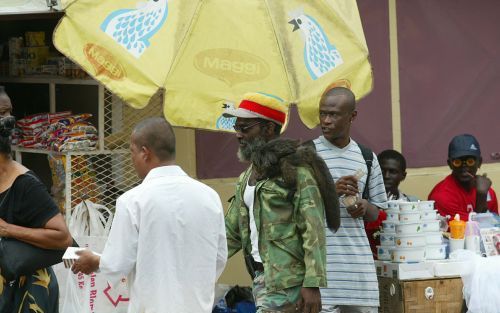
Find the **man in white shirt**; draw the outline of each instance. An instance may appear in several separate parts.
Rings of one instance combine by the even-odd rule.
[[[171,125],[163,118],[149,118],[139,123],[132,133],[130,146],[132,159],[136,172],[143,182],[118,198],[116,212],[111,230],[101,258],[87,250],[83,251],[73,267],[73,273],[81,272],[88,274],[99,269],[102,274],[106,275],[111,284],[117,283],[121,277],[128,275],[130,286],[130,304],[128,313],[211,313],[214,297],[214,287],[227,261],[227,248],[223,210],[220,199],[216,192],[207,186],[189,177],[179,166],[175,165],[175,137]]]

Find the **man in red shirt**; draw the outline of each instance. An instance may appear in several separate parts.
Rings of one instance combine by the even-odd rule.
[[[452,171],[452,173],[434,187],[428,198],[435,201],[435,206],[439,213],[444,216],[449,215],[453,218],[454,215],[458,213],[461,219],[467,221],[470,212],[484,213],[488,210],[498,214],[498,203],[496,195],[494,191],[491,187],[492,182],[485,174],[481,175],[476,175],[478,169],[480,168],[482,161],[479,144],[475,137],[469,134],[463,134],[454,137],[449,145],[447,162]]]

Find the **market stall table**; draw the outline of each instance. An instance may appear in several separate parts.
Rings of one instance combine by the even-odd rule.
[[[443,260],[444,261],[432,261],[408,264],[406,263],[395,263],[384,261],[376,261],[377,272],[379,284],[380,298],[380,307],[379,312],[396,313],[415,313],[420,312],[459,313],[464,311],[465,307],[462,291],[463,285],[462,280],[459,274],[463,267],[468,265],[464,262],[451,262]]]

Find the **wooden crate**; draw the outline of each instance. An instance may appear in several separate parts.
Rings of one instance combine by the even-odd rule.
[[[396,279],[384,277],[379,277],[380,303],[380,312],[387,313],[461,313],[463,309],[462,280],[459,278],[412,280],[400,281]],[[433,297],[426,297],[426,289]]]
[[[380,304],[379,312],[384,313],[400,313],[404,312],[403,299],[402,290],[400,285],[399,280],[391,278],[385,277],[378,277],[379,286]]]

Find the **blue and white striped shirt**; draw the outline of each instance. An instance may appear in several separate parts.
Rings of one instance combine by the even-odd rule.
[[[322,304],[328,305],[379,306],[379,295],[377,277],[373,257],[365,231],[362,218],[354,219],[348,214],[345,207],[341,204],[340,210],[341,216],[341,226],[334,235],[330,230],[326,229],[327,273],[328,288],[321,288]],[[323,158],[330,171],[335,182],[342,176],[354,175],[359,168],[367,173],[367,167],[358,144],[352,138],[349,144],[342,149],[335,146],[322,136],[314,140],[318,155]],[[380,166],[374,154],[369,184],[369,202],[380,208],[387,208],[387,199]],[[359,197],[361,197],[366,184],[366,174],[358,182]]]

